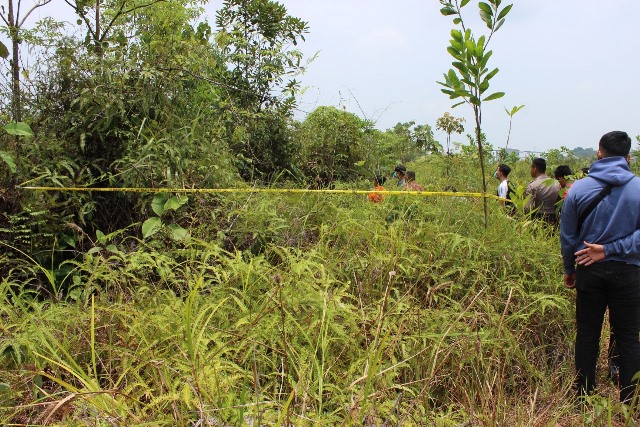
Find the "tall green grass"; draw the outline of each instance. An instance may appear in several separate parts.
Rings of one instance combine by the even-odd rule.
[[[540,224],[504,215],[498,206],[491,206],[489,228],[484,228],[481,201],[464,198],[387,197],[382,204],[371,204],[362,196],[252,194],[198,200],[190,211],[192,239],[182,244],[115,235],[111,248],[90,251],[68,264],[68,277],[55,300],[33,289],[32,283],[41,278],[43,267],[24,257],[20,269],[0,280],[0,422],[4,425],[112,425],[116,426],[171,425],[198,426],[247,425],[486,425],[578,425],[587,421],[600,425],[624,425],[630,418],[609,399],[596,402],[587,414],[575,414],[571,403],[573,314],[572,292],[563,289],[557,235]]]

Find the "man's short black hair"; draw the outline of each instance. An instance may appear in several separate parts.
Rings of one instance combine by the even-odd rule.
[[[604,157],[622,156],[624,157],[628,156],[631,148],[631,140],[627,133],[622,131],[612,131],[602,136],[599,142],[599,147]]]
[[[563,178],[573,175],[573,174],[569,166],[565,165],[561,165],[556,168],[554,172],[554,176],[556,179]]]
[[[498,170],[506,177],[508,176],[511,171],[511,169],[508,165],[504,164],[501,164],[498,166]]]
[[[546,160],[542,158],[534,158],[532,162],[532,166],[535,166],[539,173],[545,173],[547,165],[546,164]]]
[[[406,167],[404,165],[400,164],[401,165],[397,165],[394,170],[397,172],[405,174],[406,172]]]

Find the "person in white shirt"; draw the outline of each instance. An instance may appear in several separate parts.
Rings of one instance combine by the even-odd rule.
[[[504,164],[500,164],[495,171],[494,175],[500,182],[497,191],[498,198],[499,197],[507,199],[509,194],[508,176],[511,171],[511,169],[508,165]]]

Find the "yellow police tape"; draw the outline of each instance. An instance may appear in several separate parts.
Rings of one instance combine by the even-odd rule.
[[[432,197],[433,196],[457,197],[489,198],[499,200],[506,200],[492,194],[472,192],[443,192],[400,190],[391,191],[389,190],[362,190],[340,189],[284,189],[262,188],[208,188],[203,189],[193,188],[152,188],[110,187],[106,188],[66,187],[28,186],[18,185],[17,189],[37,191],[60,191],[83,192],[127,192],[150,193],[292,193],[323,194],[373,194]]]

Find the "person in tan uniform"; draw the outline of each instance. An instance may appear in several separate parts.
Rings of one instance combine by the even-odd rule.
[[[555,211],[555,206],[559,199],[560,186],[558,182],[546,175],[546,160],[542,158],[536,158],[532,161],[531,168],[531,177],[534,178],[526,187],[525,195],[531,196],[524,208],[524,213],[543,220],[549,224],[557,224],[557,219]]]

